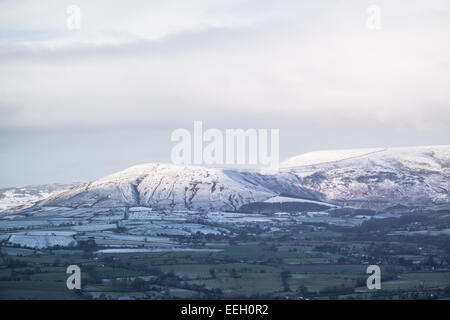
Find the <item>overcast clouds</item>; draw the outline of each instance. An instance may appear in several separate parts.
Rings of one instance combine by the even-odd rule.
[[[18,131],[46,130],[57,134],[62,130],[135,130],[146,130],[146,138],[154,130],[172,130],[181,126],[191,126],[193,120],[203,120],[206,126],[228,128],[242,127],[279,128],[285,147],[281,154],[291,155],[312,149],[382,145],[447,144],[450,133],[450,2],[445,0],[399,1],[270,1],[264,0],[226,1],[23,1],[0,1],[0,127],[4,141]],[[66,28],[66,9],[71,3],[81,7],[81,31],[71,31]],[[381,7],[381,30],[369,30],[366,26],[366,9],[372,3]],[[5,147],[2,152],[2,178],[14,181],[5,169],[20,153],[7,153]],[[164,160],[163,152],[168,146],[153,146],[161,152],[146,162]],[[130,162],[143,160],[130,156]],[[287,148],[293,140],[298,144]],[[53,167],[62,160],[53,160]]]

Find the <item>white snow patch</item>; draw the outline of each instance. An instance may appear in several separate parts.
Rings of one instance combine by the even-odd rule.
[[[332,150],[327,150],[311,152],[290,158],[282,163],[280,167],[283,168],[289,168],[301,166],[315,165],[323,163],[339,161],[355,157],[358,157],[381,151],[385,150],[385,148],[365,148],[363,149],[354,149]]]
[[[264,202],[269,203],[276,203],[293,202],[308,203],[312,203],[326,206],[331,207],[336,207],[336,206],[331,204],[319,201],[304,199],[295,198],[289,197],[279,196],[275,196],[264,201]]]
[[[8,242],[12,244],[16,244],[24,247],[33,248],[37,248],[39,249],[46,248],[58,245],[65,247],[71,245],[75,245],[76,241],[71,236],[49,235],[30,235],[18,234],[14,234],[9,238]]]
[[[153,248],[143,249],[137,248],[139,249],[125,248],[117,248],[113,249],[105,249],[99,250],[95,252],[96,254],[101,253],[142,253],[163,252],[219,252],[224,250],[222,249],[203,249],[181,248]]]

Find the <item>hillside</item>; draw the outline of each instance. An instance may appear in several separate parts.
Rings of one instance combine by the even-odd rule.
[[[391,206],[399,205],[410,206],[421,206],[431,204],[450,202],[450,146],[429,146],[425,147],[391,148],[341,150],[311,152],[288,159],[281,166],[285,172],[289,172],[299,176],[302,186],[322,193],[327,201],[342,205],[375,209],[385,209]]]

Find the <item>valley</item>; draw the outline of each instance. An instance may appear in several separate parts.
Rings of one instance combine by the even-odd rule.
[[[248,298],[267,299],[434,299],[450,297],[450,207],[442,206],[425,209],[371,214],[360,209],[331,208],[321,212],[273,213],[261,214],[238,212],[218,212],[202,213],[193,211],[163,212],[140,207],[128,208],[75,209],[63,208],[27,209],[13,216],[3,216],[0,220],[1,241],[0,278],[0,298],[31,299],[165,299],[196,298],[243,299]],[[366,267],[371,264],[380,265],[382,272],[382,290],[369,291],[365,286]],[[82,290],[68,291],[65,282],[67,265],[79,265],[82,271]]]
[[[427,147],[349,150],[315,152],[287,159],[279,173],[267,174],[251,171],[156,163],[138,165],[91,182],[79,184],[20,187],[1,190],[0,210],[0,299],[330,299],[450,299],[450,146],[433,146]],[[82,289],[71,291],[66,286],[68,265],[77,265],[81,268]],[[369,290],[366,285],[367,269],[371,264],[381,267],[381,290]]]

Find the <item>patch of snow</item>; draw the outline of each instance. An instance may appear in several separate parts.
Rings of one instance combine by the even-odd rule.
[[[22,247],[35,248],[39,249],[51,247],[58,245],[64,247],[77,244],[73,237],[69,236],[55,235],[30,235],[18,234],[14,234],[9,237],[8,243],[15,244],[22,246]]]
[[[269,203],[280,203],[291,202],[310,203],[317,204],[326,206],[331,207],[336,207],[335,205],[319,201],[304,199],[295,198],[289,197],[279,196],[275,196],[264,201],[264,202]]]
[[[95,252],[96,254],[101,253],[142,253],[165,252],[220,252],[224,250],[222,249],[204,249],[182,248],[147,248],[149,249],[141,248],[143,249],[139,248],[134,249],[130,248],[118,248],[114,249],[105,249],[99,250]]]
[[[129,211],[132,212],[147,212],[152,211],[152,208],[146,207],[133,207],[129,208]]]
[[[89,224],[85,225],[80,225],[71,227],[72,230],[79,231],[99,231],[115,229],[117,228],[117,225],[115,224]]]

